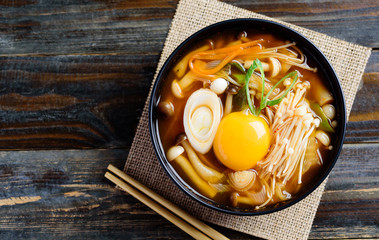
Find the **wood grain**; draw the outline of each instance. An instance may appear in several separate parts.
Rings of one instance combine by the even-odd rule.
[[[78,56],[22,57],[0,58],[0,122],[0,148],[6,149],[27,148],[56,148],[121,147],[130,146],[139,117],[141,113],[154,72],[158,56],[144,56],[135,55],[131,56]]]
[[[373,51],[363,77],[361,87],[356,96],[347,125],[347,130],[345,138],[345,143],[364,142],[379,142],[379,105],[377,104],[379,101],[379,51]]]
[[[330,176],[313,224],[310,238],[367,238],[371,239],[375,238],[379,238],[379,187],[379,180],[378,176],[379,172],[377,165],[379,161],[379,144],[350,144],[344,146],[341,156],[338,161]]]
[[[227,2],[240,7],[276,18],[332,36],[351,42],[357,43],[369,47],[378,47],[379,43],[378,41],[379,29],[375,26],[378,19],[379,6],[377,0],[353,1],[330,1],[324,0],[320,1],[276,0],[267,2],[243,0],[244,1],[228,0]]]
[[[79,2],[69,2],[68,4],[28,1],[14,5],[6,1],[0,8],[1,17],[0,26],[0,71],[0,149],[44,149],[67,148],[121,148],[130,146],[134,133],[155,69],[176,5],[176,1],[145,1],[127,2],[121,1],[109,2],[105,1],[93,2],[83,5]],[[365,34],[375,34],[379,31],[374,23],[378,21],[378,17],[373,14],[378,7],[371,0],[362,5],[350,4],[344,5],[327,2],[315,2],[301,3],[278,1],[267,4],[242,1],[226,1],[232,4],[289,21],[286,17],[295,15],[303,21],[294,23],[311,28],[306,23],[320,21],[324,23],[321,27],[325,32],[331,24],[328,19],[318,20],[313,18],[320,16],[333,16],[348,25],[337,24],[344,35],[343,27],[359,30],[348,19],[353,18],[359,24],[374,28],[374,31],[361,31]],[[359,142],[359,141],[378,142],[378,104],[371,104],[378,101],[377,91],[379,87],[378,51],[374,51],[366,69],[363,88],[358,93],[347,128],[346,143]],[[365,36],[365,45],[370,42],[371,36]],[[372,24],[364,24],[357,19],[367,21],[372,20]],[[360,44],[357,39],[346,39]]]
[[[67,148],[120,148],[131,145],[134,134],[156,67],[158,56],[133,55],[121,56],[70,56],[26,57],[0,57],[0,149],[44,149]],[[379,138],[378,126],[379,122],[379,105],[373,103],[379,102],[379,72],[374,72],[377,68],[379,51],[375,51],[370,59],[366,72],[363,78],[363,87],[357,94],[351,114],[350,121],[347,126],[346,143],[363,141],[378,142]]]
[[[169,0],[113,1],[36,1],[32,0],[14,1],[0,1],[0,149],[17,151],[0,151],[0,239],[64,239],[71,238],[84,239],[190,239],[187,235],[130,196],[114,188],[103,176],[109,163],[122,168],[133,138],[134,134],[177,3]],[[377,169],[379,152],[379,40],[379,2],[374,0],[360,1],[322,1],[275,0],[271,1],[225,0],[224,2],[286,21],[345,40],[374,48],[362,80],[362,88],[358,91],[347,126],[345,143],[341,156],[331,174],[311,231],[310,239],[379,239],[379,173]],[[218,226],[211,225],[232,239],[257,239],[250,236]]]
[[[75,54],[106,54],[115,53],[119,54],[148,53],[158,54],[161,50],[177,3],[170,1],[79,1],[57,2],[36,2],[14,7],[4,6],[0,8],[2,20],[0,24],[1,43],[0,54],[9,56],[15,54],[24,55],[36,54],[40,55]]]
[[[130,196],[114,188],[103,176],[109,163],[121,168],[128,150],[87,150],[13,151],[3,151],[0,155],[0,184],[3,190],[0,202],[0,239],[13,239],[18,237],[29,238],[40,238],[46,234],[53,238],[86,237],[103,238],[150,239],[190,239],[187,235],[159,216]],[[333,238],[357,237],[362,238],[370,238],[379,237],[378,225],[379,211],[372,211],[379,208],[379,199],[377,162],[379,161],[379,144],[356,144],[344,146],[341,156],[331,174],[317,214],[315,219],[310,238],[315,239],[324,237]],[[247,235],[224,228],[215,227],[231,239],[248,239]]]
[[[18,1],[17,5],[10,1],[4,1],[0,9],[1,14],[0,31],[1,36],[0,45],[0,55],[28,55],[32,54],[45,55],[70,54],[108,54],[112,53],[135,54],[143,52],[158,54],[161,50],[178,1],[119,1],[70,1],[66,3],[38,1]],[[343,2],[323,1],[290,1],[277,0],[269,2],[233,1],[225,1],[225,2],[270,16],[337,37],[341,39],[371,47],[378,47],[378,37],[379,31],[376,24],[379,8],[376,0],[366,0],[363,5],[360,1]]]

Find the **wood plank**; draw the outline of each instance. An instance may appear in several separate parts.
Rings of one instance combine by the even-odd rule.
[[[367,239],[379,238],[379,229],[378,225],[379,215],[379,171],[377,167],[379,160],[379,144],[346,144],[344,147],[340,158],[331,173],[317,213],[314,222],[310,236],[311,239],[330,238],[335,238],[339,239],[346,238],[369,238]]]
[[[66,148],[121,147],[130,146],[155,70],[158,56],[133,55],[131,56],[69,56],[0,58],[0,148],[4,149],[37,148]]]
[[[0,239],[29,238],[41,238],[46,237],[56,239],[69,238],[73,237],[79,239],[86,238],[101,239],[108,238],[113,239],[117,238],[130,239],[190,239],[190,237],[179,229],[130,196],[121,191],[114,188],[112,183],[103,177],[109,162],[122,169],[128,150],[72,150],[71,151],[1,152],[0,157],[1,161],[0,170],[0,184],[4,190],[0,199]],[[236,232],[229,236],[245,236],[243,234]]]
[[[377,27],[379,19],[378,10],[379,12],[379,4],[377,0],[354,1],[336,1],[320,0],[322,1],[275,0],[267,2],[263,1],[255,1],[243,0],[241,1],[229,0],[225,2],[253,11],[307,28],[351,42],[360,44],[366,46],[376,48],[379,46],[379,42],[377,37],[379,33],[379,29]]]
[[[1,19],[0,24],[1,42],[0,55],[27,54],[49,55],[64,54],[83,54],[87,53],[104,54],[116,53],[131,54],[151,53],[158,54],[161,50],[169,28],[170,23],[176,8],[177,2],[160,0],[162,1],[90,1],[50,2],[31,2],[15,7],[4,4],[0,7]]]
[[[0,55],[48,55],[71,54],[141,54],[152,53],[156,55],[161,51],[178,1],[158,0],[160,1],[74,1],[63,4],[58,2],[30,1],[19,2],[15,5],[13,1],[2,1],[0,8],[0,32],[1,36],[0,45]],[[278,0],[267,2],[236,1],[232,0],[224,2],[286,21],[355,43],[371,47],[379,47],[378,37],[379,31],[377,27],[379,19],[378,12],[379,6],[378,1],[372,0],[347,3],[343,1],[305,1],[307,2]]]
[[[187,235],[130,196],[114,188],[103,176],[106,166],[111,163],[118,167],[122,167],[131,144],[141,111],[178,1],[159,0],[155,1],[70,1],[60,2],[28,1],[0,1],[0,149],[30,149],[109,148],[105,150],[0,151],[0,239],[39,238],[59,239],[68,238],[119,239],[191,239]],[[224,0],[228,3],[334,36],[352,42],[375,48],[365,72],[362,89],[358,92],[347,128],[346,143],[371,142],[367,144],[345,144],[340,158],[331,174],[310,234],[310,239],[339,238],[370,239],[379,238],[379,174],[377,167],[379,152],[379,113],[378,98],[379,86],[378,1],[318,1],[276,0],[270,1]],[[232,239],[257,239],[238,232],[211,225]]]
[[[0,149],[32,149],[77,148],[102,148],[109,147],[114,148],[127,147],[131,145],[136,127],[153,77],[159,55],[94,56],[71,56],[26,57],[0,57]],[[374,72],[377,68],[379,51],[374,51],[370,60],[364,76],[364,83],[362,89],[358,92],[347,128],[346,142],[355,142],[364,141],[379,142],[378,126],[379,122],[379,105],[372,103],[379,102],[379,72]]]
[[[364,142],[379,142],[379,105],[377,104],[379,101],[379,51],[375,50],[372,53],[364,73],[361,87],[356,96],[347,125],[347,130],[345,138],[345,143]]]
[[[27,2],[16,4],[6,1],[0,9],[1,17],[0,32],[4,33],[0,42],[0,51],[7,55],[18,54],[66,54],[57,56],[43,57],[0,57],[0,127],[0,149],[32,149],[125,147],[131,144],[136,126],[150,85],[169,24],[161,29],[154,29],[161,19],[170,19],[176,3],[163,1],[158,2],[140,1],[131,3],[117,2],[91,2],[83,6],[75,2],[69,4],[49,3],[41,2],[37,3]],[[365,141],[379,142],[378,125],[379,114],[378,105],[373,103],[378,101],[378,67],[379,51],[374,51],[366,69],[363,88],[358,93],[347,128],[346,143]],[[375,3],[367,2],[371,8],[365,8],[361,5],[347,6],[326,2],[299,3],[299,8],[293,8],[294,2],[274,1],[279,10],[275,14],[290,14],[305,7],[310,11],[310,17],[322,14],[355,14],[366,16],[362,13],[375,11]],[[270,4],[228,1],[232,4],[247,8],[256,8],[258,12],[269,8]],[[90,43],[81,39],[86,37],[98,46],[90,49],[82,45]],[[75,35],[55,36],[57,32],[72,31]],[[151,38],[145,46],[138,39]],[[143,27],[143,31],[136,31],[135,24]],[[109,13],[116,14],[119,18],[109,18]],[[92,54],[94,55],[66,55],[71,54]],[[16,34],[12,38],[8,34]],[[109,38],[106,42],[102,37]],[[25,33],[16,35],[20,31]],[[42,21],[42,25],[37,22]]]
[[[59,239],[72,237],[102,239],[112,238],[141,239],[190,239],[187,235],[130,196],[116,189],[103,176],[109,163],[121,168],[125,160],[128,150],[115,149],[111,150],[60,150],[38,151],[6,151],[0,152],[0,184],[2,188],[0,199],[0,239],[29,238],[42,238],[46,237]],[[343,149],[341,156],[331,174],[310,235],[311,239],[332,238],[371,238],[379,237],[378,219],[379,199],[379,192],[377,188],[379,184],[379,173],[377,169],[377,163],[379,159],[379,144],[346,144]],[[220,227],[215,227],[231,239],[251,239],[248,235]]]

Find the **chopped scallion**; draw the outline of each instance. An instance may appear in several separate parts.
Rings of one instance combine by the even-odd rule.
[[[258,116],[263,109],[268,106],[273,106],[279,104],[294,86],[298,78],[298,72],[294,71],[288,74],[277,82],[269,91],[266,96],[264,96],[264,92],[265,76],[261,62],[257,58],[250,67],[247,72],[245,76],[245,89],[247,100],[248,105],[250,110],[253,115]],[[249,92],[249,88],[248,84],[253,73],[257,67],[260,71],[262,82],[262,92],[260,105],[258,110],[257,111],[255,107],[252,103]],[[280,98],[273,100],[268,100],[268,98],[272,93],[277,86],[286,79],[288,78],[292,78],[293,76],[293,80],[290,86],[280,97]]]

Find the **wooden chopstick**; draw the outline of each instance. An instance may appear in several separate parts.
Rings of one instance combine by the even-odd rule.
[[[150,199],[140,192],[135,189],[112,174],[106,171],[105,177],[112,181],[118,186],[146,205],[165,218],[190,235],[195,239],[208,240],[212,240],[193,227],[174,215],[164,208],[155,202]]]
[[[148,204],[152,203],[156,208],[158,205],[159,211],[164,210],[166,215],[171,215],[169,220],[165,215],[164,217],[186,232],[196,239],[209,239],[209,238],[185,222],[180,219],[181,218],[183,219],[204,233],[213,239],[228,240],[229,239],[217,231],[194,217],[177,206],[156,193],[139,182],[126,174],[122,171],[110,164],[107,169],[109,170],[119,177],[127,182],[127,183],[122,181],[110,173],[108,171],[105,176],[133,196],[151,208],[155,211],[163,216],[162,214],[153,208]],[[137,192],[141,198],[137,197],[128,190],[132,189],[133,193]],[[185,226],[187,230],[191,228],[190,233],[181,227]],[[193,236],[191,233],[194,233],[193,230],[197,231],[196,236]],[[175,219],[174,221],[170,220],[172,215]],[[146,203],[141,200],[142,198],[148,202],[150,203]],[[129,185],[134,187],[140,191],[137,191]],[[171,212],[176,214],[179,218],[172,214]],[[159,204],[167,208],[167,209],[163,208]],[[175,223],[179,223],[180,221],[180,226]],[[126,189],[124,189],[125,185],[127,186]],[[169,209],[172,212],[166,211]],[[203,235],[203,236],[197,234],[199,233]],[[183,222],[186,225],[182,225]],[[129,183],[131,185],[126,184]],[[144,194],[140,193],[143,192]]]

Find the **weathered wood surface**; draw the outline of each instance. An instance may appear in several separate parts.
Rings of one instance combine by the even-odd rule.
[[[122,148],[131,144],[133,134],[154,73],[176,4],[175,2],[127,2],[121,1],[117,3],[101,2],[60,4],[47,2],[35,4],[20,3],[14,7],[11,2],[5,2],[0,9],[0,126],[0,149],[44,149],[67,148]],[[375,14],[379,7],[372,2],[361,4],[338,4],[327,2],[317,2],[299,3],[278,1],[271,4],[252,3],[248,1],[234,2],[230,3],[317,30],[321,30],[330,35],[346,34],[345,38],[354,32],[356,36],[363,37],[366,42],[361,42],[356,39],[345,39],[368,46],[378,47],[375,36],[379,36],[378,18]],[[379,117],[378,103],[379,97],[376,93],[379,88],[378,62],[379,52],[374,50],[366,69],[363,88],[358,94],[356,103],[352,111],[345,142],[374,141],[379,137],[377,126]],[[330,26],[338,27],[339,30],[327,31]],[[295,15],[298,20],[291,19]],[[364,26],[367,30],[357,25]]]
[[[364,142],[379,142],[379,68],[379,51],[374,50],[366,67],[362,80],[362,84],[360,89],[357,93],[347,125],[347,130],[345,138],[345,143]]]
[[[131,197],[114,188],[103,176],[106,166],[110,163],[122,167],[133,139],[135,129],[176,7],[177,1],[118,1],[0,1],[0,150],[0,216],[0,239],[39,238],[60,239],[64,238],[125,239],[190,239],[186,234]],[[362,88],[357,94],[348,124],[344,148],[341,156],[331,174],[310,234],[310,239],[346,238],[355,239],[368,239],[379,238],[379,173],[377,169],[379,152],[379,18],[379,1],[285,1],[281,0],[267,1],[229,0],[225,2],[369,47],[374,49],[364,73]],[[248,235],[215,226],[214,227],[233,239],[252,239]]]
[[[0,239],[20,237],[38,239],[47,236],[52,239],[90,237],[98,238],[151,239],[190,239],[186,234],[133,198],[114,188],[103,176],[109,162],[121,168],[128,151],[120,149],[115,150],[60,150],[38,151],[5,151],[1,152],[0,181],[2,188],[0,203]],[[378,227],[379,211],[379,182],[377,164],[379,160],[378,152],[379,144],[349,144],[344,146],[341,156],[331,174],[312,228],[310,238],[314,239],[323,238],[370,238],[379,237]],[[217,227],[222,232],[233,239],[247,239],[248,236],[225,228]]]
[[[154,74],[158,56],[131,55],[123,56],[72,56],[24,57],[0,57],[0,149],[25,149],[84,148],[119,148],[130,146],[134,132]],[[374,51],[367,66],[363,79],[363,85],[356,98],[347,127],[346,143],[361,141],[376,142],[379,138],[379,105],[374,103],[379,102],[379,77],[378,66],[379,51]]]
[[[0,34],[1,32],[0,54],[21,54],[87,54],[91,53],[100,54],[120,53],[129,54],[144,52],[158,54],[161,50],[168,31],[169,25],[174,14],[177,1],[158,0],[154,1],[82,1],[64,1],[60,2],[42,1],[11,1],[3,0],[0,4],[1,17]],[[347,3],[343,1],[294,1],[276,0],[267,2],[261,1],[238,1],[230,0],[225,2],[270,16],[350,41],[371,47],[377,47],[379,30],[375,24],[379,8],[376,0],[354,1]]]
[[[155,69],[158,57],[149,55],[105,56],[71,56],[27,57],[6,57],[0,58],[0,122],[1,126],[0,135],[0,148],[6,149],[33,148],[50,148],[121,147],[130,146],[134,133]]]

